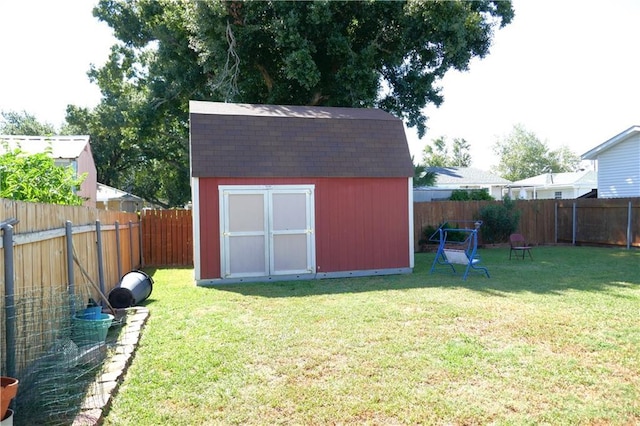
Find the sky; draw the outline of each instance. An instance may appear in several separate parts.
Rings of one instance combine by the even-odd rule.
[[[423,139],[419,139],[413,129],[407,129],[410,152],[420,161],[425,144],[442,135],[448,139],[464,138],[471,147],[472,166],[485,170],[497,164],[498,159],[493,153],[493,144],[509,135],[515,124],[520,124],[553,149],[568,146],[575,154],[582,154],[634,125],[640,125],[640,33],[637,26],[640,21],[640,0],[514,0],[515,17],[511,24],[495,31],[493,44],[486,58],[474,58],[465,72],[449,71],[439,83],[445,102],[438,108],[429,105],[426,109],[428,131]],[[101,92],[86,76],[91,63],[100,67],[107,59],[110,47],[115,41],[110,28],[92,16],[93,0],[0,0],[0,111],[25,111],[42,121],[58,126],[64,121],[67,104],[89,107],[97,106]]]

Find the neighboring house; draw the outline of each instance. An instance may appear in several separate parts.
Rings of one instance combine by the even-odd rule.
[[[578,171],[580,172],[548,173],[513,182],[508,190],[509,196],[514,199],[573,199],[578,198],[590,192],[597,187],[597,177],[595,171]]]
[[[80,176],[86,173],[86,177],[82,183],[77,194],[87,200],[84,205],[90,207],[96,207],[97,177],[97,172],[90,145],[90,137],[85,135],[73,136],[54,136],[50,137],[44,136],[0,135],[0,151],[4,150],[6,144],[10,150],[18,147],[27,154],[35,154],[45,152],[48,147],[51,147],[51,155],[54,159],[56,165],[63,166],[72,166],[76,173],[76,176]]]
[[[381,110],[321,107],[233,104],[190,101],[190,151],[192,186],[194,245],[194,274],[197,285],[208,285],[227,282],[340,277],[402,273],[411,273],[413,266],[412,176],[413,166],[402,121]]]
[[[127,212],[137,212],[142,210],[145,205],[145,200],[139,197],[124,191],[99,183],[97,185],[97,192],[96,207],[105,210],[113,210]]]
[[[432,187],[414,188],[414,201],[418,202],[442,199],[448,199],[451,195],[453,190],[460,189],[486,189],[492,197],[498,200],[502,198],[503,193],[503,189],[510,185],[510,181],[485,171],[470,167],[429,167],[425,170],[436,173],[436,184]]]
[[[593,160],[596,165],[598,183],[597,188],[598,198],[640,197],[640,126],[636,125],[631,127],[587,152],[581,155],[583,160]]]

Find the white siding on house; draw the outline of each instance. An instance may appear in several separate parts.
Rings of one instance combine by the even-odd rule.
[[[509,194],[510,198],[517,199],[522,198],[530,200],[535,199],[557,199],[556,193],[560,193],[560,199],[574,199],[579,197],[584,194],[588,193],[591,189],[565,186],[566,187],[546,188],[530,188],[520,189],[517,187],[512,188]],[[523,189],[526,194],[524,198],[522,194]]]
[[[509,195],[513,198],[538,199],[575,199],[587,193],[596,188],[597,184],[596,172],[587,170],[576,172],[546,173],[511,183]]]
[[[560,192],[564,198],[575,198],[572,192],[565,188],[565,190],[559,189],[544,189],[535,191],[535,199],[556,199],[556,192]]]
[[[598,157],[598,198],[604,198],[636,197],[640,196],[640,134],[637,134],[632,137],[601,153]]]

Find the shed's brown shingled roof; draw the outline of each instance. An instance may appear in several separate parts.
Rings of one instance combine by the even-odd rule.
[[[235,104],[194,101],[190,101],[190,128],[191,174],[194,177],[413,177],[413,166],[401,120],[381,110],[373,109]]]

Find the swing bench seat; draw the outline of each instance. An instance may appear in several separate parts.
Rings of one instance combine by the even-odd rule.
[[[469,264],[470,260],[464,250],[454,249],[443,249],[444,253],[447,260],[450,263],[465,265]],[[479,262],[479,259],[472,259],[470,263],[475,264]]]
[[[432,273],[436,263],[443,263],[449,265],[454,273],[456,272],[453,264],[458,264],[466,267],[463,277],[465,281],[469,273],[470,269],[478,270],[483,272],[489,279],[489,274],[487,268],[480,266],[476,266],[480,261],[480,259],[475,257],[471,258],[466,250],[443,248],[442,253],[444,258],[444,262],[438,262],[437,257],[432,268]]]
[[[436,232],[432,235],[431,240],[438,234],[439,247],[431,268],[431,273],[434,273],[437,265],[447,265],[455,275],[456,269],[454,264],[464,266],[465,270],[462,279],[465,281],[471,269],[483,272],[488,279],[490,277],[487,268],[479,265],[480,259],[477,255],[477,231],[482,222],[476,221],[473,228],[451,228],[441,225]],[[461,233],[468,235],[463,241],[448,241],[449,232],[454,233],[457,237]]]

